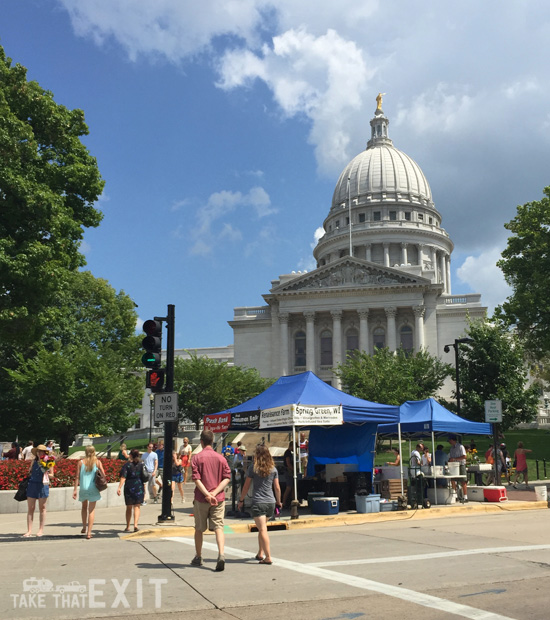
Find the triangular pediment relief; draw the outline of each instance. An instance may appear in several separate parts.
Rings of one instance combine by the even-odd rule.
[[[384,267],[378,264],[358,259],[342,258],[332,264],[317,269],[272,289],[272,293],[286,292],[311,289],[371,288],[419,285],[425,285],[431,283],[428,279],[416,276],[412,276],[396,269]]]

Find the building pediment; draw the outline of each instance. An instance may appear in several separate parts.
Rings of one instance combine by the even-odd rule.
[[[272,289],[271,293],[278,293],[305,290],[318,290],[352,288],[378,288],[382,287],[423,286],[431,284],[428,279],[416,276],[412,276],[397,269],[383,267],[378,264],[349,257],[345,257],[331,264],[317,269],[276,287]]]

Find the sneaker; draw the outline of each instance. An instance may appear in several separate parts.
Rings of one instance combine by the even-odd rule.
[[[215,571],[219,572],[224,571],[225,563],[225,559],[223,555],[220,555],[217,560]]]
[[[191,563],[191,565],[196,566],[202,566],[203,564],[202,557],[196,555],[192,560]]]
[[[142,502],[141,506],[143,506],[147,505],[147,502],[145,501],[143,502]]]
[[[158,497],[154,497],[153,502],[155,504],[159,503],[158,502]]]

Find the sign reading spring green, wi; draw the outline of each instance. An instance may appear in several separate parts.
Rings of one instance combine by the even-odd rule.
[[[261,410],[260,415],[260,429],[286,426],[334,425],[343,424],[343,411],[341,405],[322,406],[291,404],[289,405]]]
[[[502,423],[502,400],[485,400],[485,422],[490,423]]]

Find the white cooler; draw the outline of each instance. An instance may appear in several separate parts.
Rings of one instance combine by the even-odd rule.
[[[454,502],[456,498],[456,494],[451,491],[451,489],[445,488],[434,488],[427,488],[427,496],[432,505],[442,505],[455,503]]]

